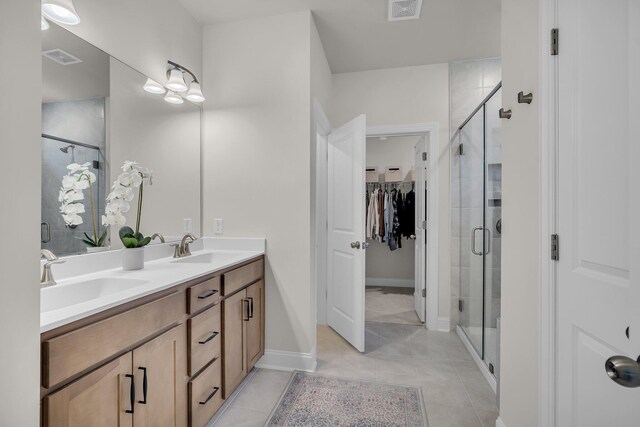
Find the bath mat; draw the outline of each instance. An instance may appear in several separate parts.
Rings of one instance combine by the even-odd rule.
[[[265,426],[270,427],[288,427],[292,426],[309,427],[420,427],[427,426],[426,417],[420,388],[359,380],[346,379],[302,372],[295,372]]]

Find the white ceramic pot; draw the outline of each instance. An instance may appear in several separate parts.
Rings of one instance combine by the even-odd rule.
[[[140,270],[144,268],[144,247],[139,248],[123,248],[122,250],[123,270],[127,271]]]
[[[110,249],[109,247],[87,247],[86,250],[87,253],[93,253],[102,252],[106,251]]]

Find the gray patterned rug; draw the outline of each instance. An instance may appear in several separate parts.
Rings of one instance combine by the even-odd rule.
[[[310,427],[420,427],[427,426],[426,417],[420,388],[357,380],[351,380],[301,372],[295,372],[276,407],[265,425],[269,427],[287,427],[291,426]]]

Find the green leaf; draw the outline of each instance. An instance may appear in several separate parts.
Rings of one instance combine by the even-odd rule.
[[[107,234],[108,228],[105,228],[100,236],[98,241],[98,245],[99,247],[103,247]]]
[[[83,243],[84,243],[88,246],[91,247],[95,247],[95,243],[91,241],[85,239],[81,239]]]
[[[151,238],[149,237],[147,237],[143,239],[144,240],[138,242],[138,247],[143,247],[147,245],[151,242]]]
[[[134,235],[134,231],[131,227],[125,226],[123,226],[119,231],[119,237],[122,239],[128,235],[128,236],[132,236]]]
[[[134,248],[138,247],[138,240],[134,237],[122,237],[121,239],[123,243],[126,248]]]
[[[137,238],[139,242],[141,242],[145,239],[144,235],[140,232],[135,236]]]
[[[84,231],[84,235],[88,241],[92,242],[92,246],[99,246],[96,243],[95,238],[90,236],[85,232]]]

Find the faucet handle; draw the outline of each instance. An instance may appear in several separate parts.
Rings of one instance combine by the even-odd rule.
[[[179,258],[182,256],[181,253],[181,245],[177,243],[170,244],[170,245],[173,249],[174,247],[174,253],[173,258]]]

